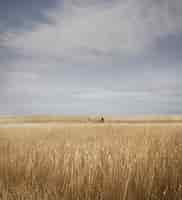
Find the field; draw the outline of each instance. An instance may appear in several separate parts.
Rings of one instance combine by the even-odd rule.
[[[0,123],[0,199],[5,200],[182,200],[182,124],[180,121],[171,123],[137,123],[121,123],[107,122],[103,123],[89,122],[71,122],[67,123],[63,122],[39,123]]]

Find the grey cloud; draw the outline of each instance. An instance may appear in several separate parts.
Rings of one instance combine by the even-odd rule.
[[[58,7],[53,10],[49,10],[49,2],[46,1],[44,7],[42,0],[38,5],[38,13],[41,13],[39,8],[43,7],[46,11],[45,15],[46,23],[39,17],[35,17],[37,21],[35,26],[30,29],[23,30],[23,22],[20,26],[21,31],[8,31],[1,33],[0,40],[0,89],[1,93],[0,104],[0,114],[12,113],[17,114],[25,113],[30,114],[34,113],[67,114],[96,114],[101,112],[105,114],[181,114],[182,96],[181,92],[182,84],[181,78],[182,70],[181,66],[182,62],[181,54],[182,50],[182,27],[181,23],[182,19],[182,4],[180,0],[176,0],[172,1],[168,0],[132,0],[124,1],[116,0],[112,1],[102,0],[100,1],[82,0],[63,1],[63,7]],[[32,13],[28,13],[30,14],[27,20],[33,21]],[[47,23],[49,20],[54,23],[51,24]],[[17,23],[12,22],[14,26]],[[14,15],[11,13],[10,18]]]
[[[157,45],[159,39],[168,37],[170,35],[180,34],[182,30],[181,19],[182,21],[182,16],[179,12],[182,2],[175,0],[174,5],[169,1],[129,0],[125,2],[121,1],[109,1],[114,6],[110,7],[101,7],[97,5],[108,4],[108,1],[99,1],[95,2],[78,0],[80,1],[64,1],[65,11],[60,14],[59,10],[53,14],[49,15],[50,19],[55,20],[55,25],[44,25],[36,28],[32,32],[19,34],[16,38],[9,41],[5,44],[11,48],[18,47],[26,54],[38,54],[39,56],[60,57],[67,60],[71,58],[72,62],[83,61],[89,62],[99,57],[102,59],[114,57],[119,57],[134,54],[142,54],[147,51],[150,55],[152,47]],[[79,4],[76,9],[75,5]]]
[[[23,30],[27,29],[31,29],[36,23],[51,23],[51,22],[47,17],[45,13],[47,9],[48,10],[52,8],[55,8],[57,4],[57,0],[50,0],[52,1],[46,0],[33,0],[29,1],[25,0],[12,0],[14,1],[8,0],[2,0],[0,3],[0,24],[1,24],[0,28],[0,32],[3,32],[9,30],[14,30],[19,31],[19,29]]]

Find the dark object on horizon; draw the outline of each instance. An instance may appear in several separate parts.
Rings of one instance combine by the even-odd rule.
[[[87,121],[88,119],[88,122],[99,123],[104,123],[105,120],[103,116],[97,117],[99,116],[95,117],[91,117],[93,118],[89,117],[88,117]]]
[[[100,120],[100,121],[104,123],[104,117],[102,116]]]

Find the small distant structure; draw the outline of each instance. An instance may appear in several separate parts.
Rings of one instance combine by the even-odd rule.
[[[102,116],[100,120],[103,124],[104,122],[104,117]]]
[[[88,122],[97,123],[104,123],[105,121],[104,117],[103,116],[97,117],[99,116],[95,117],[88,117],[87,120]]]

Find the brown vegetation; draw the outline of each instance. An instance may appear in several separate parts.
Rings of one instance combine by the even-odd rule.
[[[23,199],[30,200],[104,200],[177,200],[182,200],[182,125],[178,124],[174,125],[161,124],[145,125],[126,125],[101,123],[93,124],[86,123],[80,124],[73,124],[51,124],[21,125],[16,126],[6,125],[0,126],[0,199],[5,200]]]

